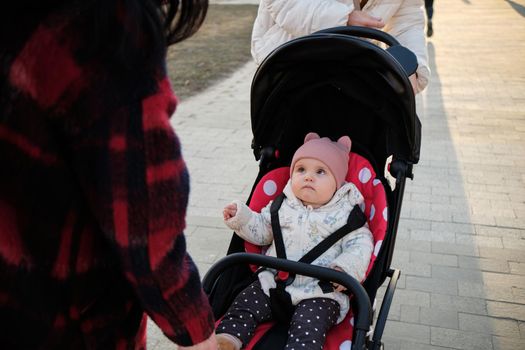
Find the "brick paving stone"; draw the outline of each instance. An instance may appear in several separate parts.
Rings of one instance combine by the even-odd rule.
[[[430,293],[424,291],[420,291],[406,288],[398,288],[395,293],[395,297],[393,301],[393,305],[409,305],[425,307],[430,307]]]
[[[469,256],[479,256],[479,252],[481,248],[475,246],[469,245],[463,245],[452,243],[432,242],[431,247],[433,253],[452,254],[462,255]]]
[[[504,258],[510,261],[521,262],[525,262],[525,253],[521,250],[507,248],[503,249],[494,248],[490,247],[479,247],[479,256],[489,258]]]
[[[436,265],[450,266],[457,267],[458,265],[458,255],[442,254],[425,253],[419,252],[410,252],[410,262],[426,263]]]
[[[415,343],[407,341],[400,345],[400,350],[448,350],[452,349],[448,347],[447,348],[443,347],[424,344],[419,343]],[[388,350],[390,350],[390,344],[388,344]]]
[[[426,252],[430,253],[431,251],[431,242],[425,241],[415,241],[406,239],[402,239],[398,238],[397,240],[396,238],[396,248],[399,250],[408,250],[413,251]],[[395,256],[395,251],[394,254]]]
[[[431,327],[431,344],[455,349],[474,350],[493,350],[492,337],[484,333],[469,332],[445,328]]]
[[[432,268],[432,278],[439,280],[455,280],[465,282],[465,281],[469,282],[482,283],[484,282],[484,275],[479,271],[475,269],[469,269],[453,267],[433,265]]]
[[[428,221],[424,220],[406,219],[399,223],[401,224],[400,225],[399,230],[405,229],[410,230],[415,229],[430,230],[432,226],[432,223]]]
[[[485,299],[443,294],[435,293],[431,293],[431,306],[433,309],[448,310],[453,310],[466,313],[482,315],[488,315],[487,308]]]
[[[523,263],[509,262],[511,273],[518,275],[525,275],[525,263]]]
[[[459,267],[467,269],[477,269],[483,271],[487,271],[509,273],[510,271],[510,266],[508,261],[502,258],[496,259],[477,258],[473,257],[459,256]]]
[[[524,340],[520,339],[504,337],[493,336],[492,339],[494,350],[523,350],[525,349]]]
[[[438,279],[435,277],[429,278],[413,276],[407,276],[407,289],[437,293],[454,295],[458,295],[458,283],[456,280],[446,279]]]
[[[400,308],[400,316],[399,320],[403,322],[414,323],[419,323],[420,313],[420,307],[412,305],[401,305]]]
[[[518,321],[492,317],[459,313],[459,328],[466,331],[475,332],[500,336],[514,338],[520,338],[520,333],[518,323]]]
[[[483,236],[495,236],[504,238],[508,238],[525,239],[525,230],[521,229],[517,229],[500,227],[489,226],[479,225],[475,225],[476,234]],[[510,246],[506,248],[511,248]]]
[[[417,230],[413,230],[411,233],[410,238],[415,241],[443,242],[455,242],[456,238],[456,234],[452,232],[444,231],[435,231]]]
[[[517,249],[521,250],[525,250],[525,239],[521,238],[512,238],[504,237],[503,240],[503,246],[506,248]]]
[[[427,263],[421,263],[407,262],[409,261],[404,262],[394,261],[396,268],[401,269],[405,276],[410,276],[431,277],[431,265]]]
[[[484,283],[500,286],[509,286],[521,288],[525,288],[525,278],[519,275],[506,274],[502,273],[482,272]]]
[[[393,320],[390,320],[386,325],[384,333],[385,338],[390,338],[406,340],[426,344],[430,344],[430,327],[428,326],[410,323],[401,322]]]
[[[477,231],[475,231],[475,226],[470,224],[462,224],[446,222],[432,222],[431,229],[436,232],[449,232],[467,234],[473,234]]]
[[[496,217],[495,220],[495,225],[498,226],[514,228],[523,230],[523,229],[524,223],[523,225],[524,219],[522,218],[518,218],[514,219],[510,218],[504,218]],[[525,201],[525,196],[524,199]]]
[[[458,292],[460,296],[464,296],[478,298],[482,298],[493,301],[508,302],[515,302],[515,297],[510,286],[479,283],[460,281],[458,281]],[[525,300],[519,301],[524,304]]]
[[[506,317],[511,319],[515,319],[520,321],[525,322],[525,306],[523,303],[519,304],[512,301],[510,302],[505,302],[493,301],[487,300],[487,311],[488,315],[496,317]]]
[[[458,313],[457,310],[451,310],[436,308],[420,308],[420,323],[427,325],[440,327],[444,328],[459,329]]]

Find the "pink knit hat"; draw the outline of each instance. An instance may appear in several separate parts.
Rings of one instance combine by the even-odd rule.
[[[347,136],[343,136],[339,138],[337,142],[333,142],[327,137],[320,138],[319,134],[311,132],[305,136],[304,143],[302,146],[298,148],[293,157],[290,170],[290,176],[292,175],[293,169],[296,162],[303,158],[313,158],[322,162],[328,167],[335,177],[338,189],[344,184],[348,168],[349,154],[351,147],[351,139]]]

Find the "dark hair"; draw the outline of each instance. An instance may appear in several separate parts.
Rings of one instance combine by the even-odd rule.
[[[207,12],[208,4],[208,0],[167,0],[156,0],[156,1],[160,8],[164,10],[164,29],[166,37],[167,46],[168,45],[184,40],[196,32],[204,20]]]
[[[187,38],[196,32],[202,23],[206,15],[208,6],[208,0],[119,0],[127,7],[134,7],[149,12],[150,20],[155,22],[159,19],[165,36],[167,46],[183,40]],[[20,17],[41,18],[50,13],[61,8],[86,8],[91,5],[95,5],[100,9],[107,9],[106,5],[113,6],[117,5],[118,1],[104,0],[100,1],[96,0],[82,0],[78,1],[54,0],[20,0],[12,4],[11,10],[2,11],[3,15],[0,14],[1,20],[6,20]],[[115,15],[109,11],[108,15]]]
[[[121,85],[138,88],[144,79],[162,74],[163,64],[168,46],[186,39],[196,32],[203,22],[207,12],[208,0],[18,0],[8,9],[0,11],[0,111],[6,102],[8,87],[7,73],[12,62],[28,39],[41,23],[65,25],[65,33],[74,32],[74,36],[78,38],[78,45],[74,54],[79,62],[94,62],[105,67],[111,71],[115,80],[129,83]]]
[[[168,46],[181,41],[189,37],[197,31],[203,22],[207,12],[208,0],[79,0],[81,7],[86,7],[87,16],[81,16],[88,22],[84,25],[86,37],[92,39],[89,47],[86,47],[88,55],[93,54],[119,66],[125,71],[136,71],[138,66],[145,70],[149,67],[158,67],[158,63],[164,59]],[[125,14],[124,18],[115,19],[115,13]]]
[[[83,30],[90,42],[87,49],[95,55],[111,52],[116,60],[125,63],[129,47],[132,41],[142,37],[145,50],[151,58],[164,54],[167,46],[181,41],[189,37],[197,31],[205,19],[208,6],[208,0],[20,0],[15,2],[10,10],[3,11],[0,15],[0,41],[5,51],[5,44],[15,44],[14,48],[25,41],[24,38],[32,32],[41,21],[54,13],[68,18],[73,22],[78,21],[83,23]],[[125,12],[125,19],[115,17]],[[13,33],[18,34],[13,37]]]

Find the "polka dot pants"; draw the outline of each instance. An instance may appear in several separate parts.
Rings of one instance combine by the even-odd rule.
[[[297,305],[290,324],[287,344],[285,350],[321,350],[324,344],[327,331],[336,323],[340,309],[339,305],[335,300],[325,298],[305,299]],[[258,324],[272,320],[269,297],[264,294],[257,280],[238,295],[218,326],[216,333],[228,333],[240,339],[244,346],[250,341]]]
[[[287,344],[285,349],[292,350],[309,349],[307,350],[322,349],[325,341],[327,331],[334,325],[335,325],[339,315],[340,307],[336,301],[326,298],[315,298],[313,299],[306,299],[302,301],[297,305],[290,324]]]

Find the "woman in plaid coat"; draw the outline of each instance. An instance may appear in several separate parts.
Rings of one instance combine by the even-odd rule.
[[[213,318],[195,265],[186,251],[184,233],[189,181],[178,139],[169,121],[177,103],[166,74],[165,59],[167,45],[188,37],[200,26],[207,10],[207,0],[22,0],[3,8],[0,17],[0,349],[145,349],[146,313],[173,342],[196,349],[214,349]]]

